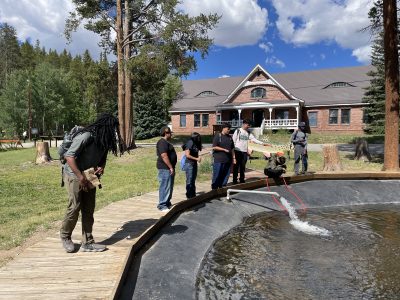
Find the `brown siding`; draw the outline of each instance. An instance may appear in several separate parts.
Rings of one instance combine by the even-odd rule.
[[[339,133],[337,134],[346,133],[363,133],[364,124],[362,119],[363,115],[363,109],[360,105],[355,107],[332,107],[308,108],[304,111],[303,118],[304,120],[308,120],[308,112],[317,112],[317,127],[311,127],[311,132],[322,132]],[[338,124],[329,124],[329,109],[338,109]],[[350,109],[350,124],[341,124],[341,109]]]
[[[172,128],[174,134],[187,135],[191,134],[193,132],[197,132],[201,134],[208,134],[206,135],[212,134],[213,130],[213,126],[212,125],[216,124],[216,116],[215,112],[197,112],[195,113],[203,114],[207,114],[209,115],[209,119],[208,126],[206,127],[194,127],[194,113],[190,112],[191,113],[186,113],[186,127],[180,127],[180,115],[181,114],[177,113],[172,114],[171,118]]]
[[[261,102],[270,102],[282,100],[288,100],[289,98],[281,91],[276,87],[275,86],[261,85],[259,86],[253,86],[245,87],[238,92],[237,94],[232,97],[231,103],[240,103],[253,102],[258,100]],[[251,98],[251,91],[257,87],[262,87],[266,89],[266,96],[268,96],[264,99],[257,99]]]

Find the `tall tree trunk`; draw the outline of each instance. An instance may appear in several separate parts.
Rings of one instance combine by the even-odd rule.
[[[385,68],[385,91],[386,95],[385,110],[385,138],[384,161],[383,171],[398,171],[399,165],[399,153],[398,149],[399,145],[399,66],[397,44],[397,19],[396,0],[384,0],[383,3],[384,40]]]
[[[124,79],[125,87],[125,141],[128,149],[137,148],[134,142],[133,125],[132,87],[132,83],[128,63],[130,58],[131,52],[131,45],[127,44],[124,48],[124,69],[125,81]],[[129,4],[130,0],[125,0],[124,6],[125,10],[124,23],[124,38],[125,42],[129,42],[128,38],[131,28],[130,9]]]
[[[126,143],[125,118],[125,88],[124,79],[125,81],[124,74],[124,65],[123,58],[124,60],[123,47],[123,32],[122,11],[122,7],[121,0],[116,0],[117,8],[116,30],[117,38],[117,56],[118,78],[118,115],[120,126],[120,131],[121,135]]]

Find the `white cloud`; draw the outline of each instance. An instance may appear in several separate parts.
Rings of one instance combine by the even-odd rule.
[[[47,49],[56,49],[59,53],[65,48],[74,55],[83,53],[87,49],[89,50],[94,59],[98,59],[101,50],[98,44],[100,37],[97,35],[80,27],[77,32],[72,35],[72,43],[68,45],[63,33],[66,19],[74,7],[71,0],[21,0],[17,1],[11,0],[1,0],[0,9],[0,19],[2,23],[7,23],[15,28],[19,39],[23,41],[30,39],[34,44],[37,39]]]
[[[271,42],[267,42],[265,43],[261,43],[259,44],[259,48],[263,49],[265,53],[268,53],[266,54],[273,52],[273,44]]]
[[[217,78],[228,78],[232,76],[229,75],[222,75]]]
[[[356,57],[358,61],[365,64],[370,63],[371,59],[371,50],[372,50],[370,45],[367,45],[367,46],[356,48],[358,49],[353,50],[352,55]]]
[[[215,13],[222,16],[216,28],[210,33],[210,37],[214,38],[214,44],[229,48],[238,46],[253,45],[257,43],[264,35],[268,26],[268,13],[266,9],[259,6],[256,0],[184,0],[181,5],[182,9],[191,16],[202,14]]]
[[[273,65],[277,66],[281,68],[285,68],[286,67],[285,63],[281,60],[274,56],[270,56],[272,57],[268,57],[265,61],[266,64],[269,65]]]
[[[322,41],[329,42],[335,42],[342,47],[353,50],[353,54],[360,61],[367,63],[370,61],[365,59],[368,48],[371,42],[369,33],[359,31],[369,25],[368,12],[372,4],[372,0],[344,0],[340,1],[322,0],[271,0],[279,17],[276,24],[282,39],[287,42],[298,46],[314,44]]]

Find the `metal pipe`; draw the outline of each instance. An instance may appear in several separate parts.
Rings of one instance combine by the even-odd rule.
[[[236,189],[228,189],[227,192],[227,200],[231,200],[230,195],[231,192],[242,193],[260,194],[273,195],[274,195],[280,198],[281,197],[278,193],[274,192],[260,191],[244,190]]]

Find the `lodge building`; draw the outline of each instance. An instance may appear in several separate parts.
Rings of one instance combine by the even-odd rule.
[[[366,88],[370,83],[370,77],[366,74],[373,68],[369,66],[362,66],[287,73],[270,74],[258,64],[247,76],[199,80],[187,80],[182,82],[183,86],[182,98],[175,101],[171,110],[171,126],[175,134],[189,134],[194,131],[204,134],[212,134],[221,123],[230,123],[233,128],[240,127],[242,119],[250,119],[253,124],[253,128],[262,130],[267,129],[295,129],[300,121],[306,121],[311,132],[350,133],[362,133],[365,125],[363,109],[366,105],[362,100]]]

